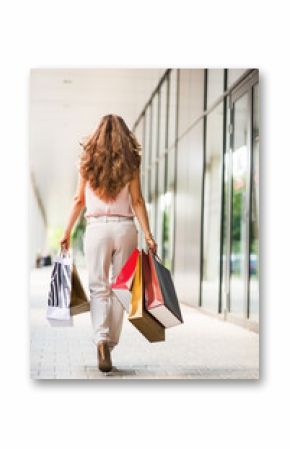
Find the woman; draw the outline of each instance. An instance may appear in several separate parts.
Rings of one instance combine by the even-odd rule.
[[[118,344],[123,321],[123,308],[110,288],[109,283],[114,282],[120,270],[133,250],[138,244],[138,232],[133,217],[136,216],[144,233],[148,248],[156,254],[157,246],[150,230],[149,221],[144,199],[141,191],[140,180],[141,147],[133,133],[129,130],[123,119],[117,115],[110,114],[103,117],[96,130],[82,146],[77,190],[64,235],[60,241],[61,247],[67,250],[70,245],[71,232],[75,222],[84,207],[86,207],[85,219],[87,224],[84,239],[84,249],[88,272],[91,312],[91,319],[93,327],[93,340],[97,347],[98,363],[100,371],[108,371],[112,370],[111,353],[112,349]],[[112,276],[109,280],[109,271],[112,267]]]

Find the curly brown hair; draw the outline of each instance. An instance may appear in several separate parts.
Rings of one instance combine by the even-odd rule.
[[[103,116],[97,128],[93,133],[84,143],[80,143],[83,148],[80,157],[80,163],[79,167],[82,177],[88,181],[91,188],[103,199],[107,201],[113,201],[124,186],[133,178],[141,163],[141,146],[133,132],[130,131],[123,118],[114,114],[110,114]]]

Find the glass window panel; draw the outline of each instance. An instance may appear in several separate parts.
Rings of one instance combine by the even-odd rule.
[[[175,173],[175,151],[173,147],[171,150],[169,150],[167,158],[167,183],[166,190],[172,190],[174,189]]]
[[[144,187],[144,175],[145,163],[145,159],[143,156],[145,155],[144,146],[144,139],[145,141],[144,133],[145,129],[144,128],[144,116],[143,116],[140,121],[137,127],[136,128],[134,133],[138,141],[141,145],[142,146],[141,155],[141,179],[143,189]]]
[[[157,180],[157,164],[156,162],[151,165],[150,176],[150,187],[151,185],[150,194],[150,201],[152,205],[151,216],[151,228],[154,235],[155,237],[156,235],[156,202],[157,200],[155,188],[156,188],[155,184]]]
[[[165,159],[164,154],[160,159],[158,165],[158,186],[157,209],[157,232],[156,236],[158,245],[158,251],[160,254],[160,258],[162,255],[162,251],[161,253],[163,241],[162,243],[163,228],[164,212],[165,206],[164,202],[165,198],[164,191],[164,187],[165,165]]]
[[[156,163],[157,162],[153,163],[151,167],[150,186],[150,196],[153,200],[155,197],[155,192],[156,174]]]
[[[153,99],[152,102],[152,162],[153,164],[158,154],[157,150],[158,146],[158,94],[156,94]]]
[[[176,137],[176,114],[177,92],[177,77],[178,79],[177,69],[173,69],[170,71],[169,78],[169,114],[168,121],[169,119],[168,128],[168,147],[170,147],[174,144]]]
[[[224,86],[224,69],[208,69],[207,74],[207,108],[209,108],[217,99],[219,97],[223,94]]]
[[[152,141],[151,164],[150,187],[150,198],[155,201],[155,195],[156,173],[156,160],[157,154],[158,132],[158,95],[155,95],[155,96],[152,101]]]
[[[149,197],[149,185],[150,177],[148,171],[149,166],[150,162],[151,144],[151,119],[150,115],[151,113],[151,107],[149,106],[146,111],[145,116],[145,143],[143,151],[144,169],[145,173],[144,186],[144,193],[146,201],[148,201]]]
[[[146,135],[145,137],[146,128],[145,117],[145,113],[142,117],[141,122],[141,126],[142,132],[140,136],[139,141],[142,147],[142,160],[145,153],[145,141]],[[145,158],[144,160],[144,169],[145,167]]]
[[[250,320],[259,321],[259,86],[255,85],[253,89],[253,154],[252,159],[253,167],[251,201],[251,216],[250,239],[250,284],[249,288],[250,300]]]
[[[224,189],[223,214],[223,237],[222,260],[222,305],[223,309],[227,309],[227,303],[226,290],[228,259],[227,255],[228,253],[228,246],[227,246],[229,230],[229,203],[230,181],[229,174],[230,166],[229,162],[230,140],[230,135],[228,131],[230,123],[230,119],[229,98],[227,98],[226,128],[227,131],[226,136],[226,151],[224,157],[224,177],[223,181]]]
[[[175,206],[176,204],[175,216],[176,222],[174,249],[174,274],[177,287],[184,302],[197,305],[199,297],[200,283],[200,229],[201,193],[201,179],[200,175],[202,171],[203,159],[203,120],[201,120],[178,142],[177,161],[177,179]]]
[[[164,197],[163,225],[163,235],[162,256],[163,262],[168,269],[172,269],[172,259],[173,249],[174,241],[173,243],[174,220],[174,180],[175,176],[174,172],[175,168],[175,149],[173,148],[167,153],[167,171],[168,169],[166,191]]]
[[[142,117],[138,124],[136,128],[134,133],[137,139],[142,146],[143,142],[143,134],[144,122]]]
[[[158,195],[164,194],[164,189],[165,171],[165,159],[164,154],[161,156],[160,157],[158,165],[158,177],[157,181]]]
[[[166,131],[167,109],[167,77],[164,82],[162,84],[160,90],[160,116],[159,137],[159,154],[161,154],[164,152],[166,144]]]
[[[230,268],[230,312],[244,317],[244,302],[246,294],[246,264],[245,255],[246,241],[247,221],[246,198],[246,184],[248,169],[248,94],[245,94],[235,102],[234,109],[234,140],[232,156],[232,206],[231,229],[231,245]]]
[[[157,198],[154,197],[152,200],[151,205],[152,210],[151,211],[151,223],[150,221],[151,229],[155,239],[158,237],[156,237],[157,231],[157,217],[156,213],[157,205]]]
[[[202,114],[204,106],[204,69],[180,69],[179,96],[178,126],[178,133],[180,137],[196,119]]]
[[[239,77],[243,75],[247,70],[248,69],[228,69],[228,74],[227,83],[228,87],[232,87],[231,86],[234,82],[238,80]]]
[[[205,174],[204,197],[204,219],[203,242],[203,262],[202,285],[202,307],[218,312],[219,288],[220,264],[220,228],[221,206],[221,179],[223,155],[223,105],[221,102],[207,117],[206,151]]]

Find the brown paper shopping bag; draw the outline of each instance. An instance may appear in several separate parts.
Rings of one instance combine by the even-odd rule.
[[[139,254],[138,258],[135,275],[133,281],[132,290],[132,294],[128,318],[131,323],[141,332],[148,341],[153,342],[159,342],[165,340],[165,329],[163,325],[158,321],[149,313],[147,311],[145,307],[144,288],[144,280],[142,266],[142,258],[143,250]]]
[[[90,310],[90,304],[87,297],[86,293],[82,285],[77,269],[75,264],[73,262],[72,269],[72,288],[71,292],[70,313],[72,315],[74,315],[86,312]]]

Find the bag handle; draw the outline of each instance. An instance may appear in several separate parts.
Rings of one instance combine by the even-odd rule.
[[[148,249],[148,253],[151,252],[151,253],[155,258],[159,259],[160,263],[162,263],[162,261],[160,257],[158,256],[157,251],[155,254],[149,247]]]
[[[65,249],[62,245],[59,250],[58,256],[60,257],[64,257],[62,258],[69,256],[70,256],[69,250]]]

